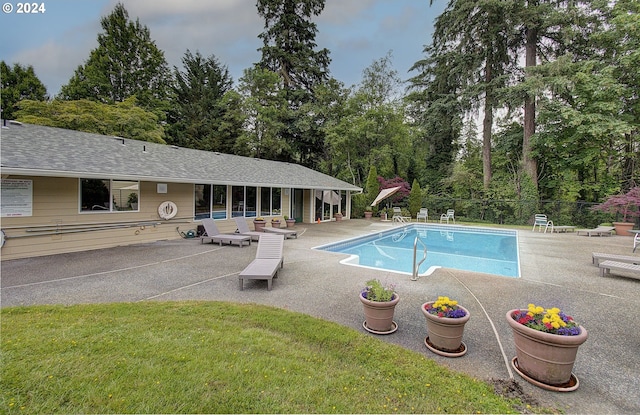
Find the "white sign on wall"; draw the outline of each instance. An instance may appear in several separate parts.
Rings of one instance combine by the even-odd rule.
[[[33,198],[33,184],[32,180],[2,179],[1,183],[0,204],[0,217],[27,217],[32,216]]]

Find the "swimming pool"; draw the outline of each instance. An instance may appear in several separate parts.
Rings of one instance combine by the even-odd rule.
[[[421,275],[428,275],[439,267],[443,267],[510,277],[520,277],[517,231],[511,230],[500,230],[484,228],[411,224],[406,226],[316,247],[314,249],[347,254],[352,256],[340,262],[349,265],[380,269],[402,273],[413,274],[413,250],[416,237],[426,245],[428,253],[427,258],[421,265],[418,272]],[[422,244],[418,243],[416,256],[418,263],[423,256]]]

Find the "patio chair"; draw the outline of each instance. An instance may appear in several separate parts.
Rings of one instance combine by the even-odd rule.
[[[611,236],[613,232],[614,228],[615,227],[602,226],[601,226],[591,229],[582,229],[576,230],[576,235],[584,234],[589,237],[593,235],[602,236]]]
[[[428,220],[428,209],[426,208],[421,208],[419,212],[417,213],[416,220],[419,221],[423,218],[426,223]]]
[[[448,224],[450,219],[453,220],[454,225],[455,223],[455,210],[453,209],[448,209],[446,213],[441,214],[440,221],[441,224],[444,220]]]
[[[411,217],[404,216],[403,217],[402,212],[400,207],[393,207],[393,211],[392,222],[396,222],[405,223],[410,222],[411,218]]]
[[[213,219],[209,218],[202,220],[202,224],[205,230],[205,234],[201,238],[201,243],[203,243],[205,239],[209,239],[213,243],[218,242],[221,246],[225,243],[231,244],[235,244],[241,247],[244,247],[244,242],[248,242],[248,246],[251,244],[251,240],[250,236],[246,236],[235,234],[224,234],[219,231]]]
[[[243,217],[235,217],[234,220],[235,220],[238,232],[239,235],[250,236],[251,240],[258,241],[260,236],[264,234],[263,232],[255,231],[251,231],[246,221]]]
[[[639,246],[640,244],[640,231],[629,231],[635,233],[633,245],[633,252],[635,253],[637,246]]]
[[[267,288],[269,292],[272,288],[272,279],[277,276],[277,271],[283,267],[283,249],[284,235],[268,234],[260,235],[255,259],[239,274],[239,284],[240,290],[244,290],[244,279],[267,280]]]
[[[532,231],[535,231],[537,225],[538,227],[538,231],[541,231],[543,226],[544,226],[545,232],[545,234],[547,230],[551,225],[551,231],[553,234],[553,222],[548,220],[547,215],[545,214],[535,214],[534,218],[534,222],[533,226]]]

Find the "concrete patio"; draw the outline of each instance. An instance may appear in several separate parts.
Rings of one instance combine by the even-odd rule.
[[[350,220],[338,222],[296,226],[299,238],[285,241],[285,264],[269,292],[264,281],[247,281],[243,292],[238,289],[238,274],[255,256],[256,243],[244,248],[203,244],[197,239],[176,240],[99,250],[2,262],[1,307],[22,305],[185,300],[212,300],[261,303],[305,313],[350,327],[370,336],[362,327],[363,311],[357,297],[365,282],[372,278],[394,283],[401,298],[395,317],[399,327],[396,333],[378,338],[415,351],[446,366],[483,380],[514,380],[541,405],[558,408],[568,413],[640,413],[640,332],[638,328],[640,281],[615,275],[603,279],[591,261],[591,252],[631,254],[633,243],[630,237],[589,237],[568,233],[544,233],[519,230],[519,243],[522,277],[517,279],[441,268],[430,276],[411,281],[410,276],[338,264],[345,255],[312,250],[315,246],[392,227],[390,222]],[[511,333],[504,316],[509,309],[526,307],[528,303],[561,308],[586,327],[590,338],[580,348],[573,372],[581,381],[578,390],[568,393],[551,392],[531,385],[514,372],[509,363],[515,352]],[[426,326],[419,305],[444,294],[457,300],[473,314],[466,327],[464,339],[469,351],[461,358],[446,358],[434,354],[425,347]]]

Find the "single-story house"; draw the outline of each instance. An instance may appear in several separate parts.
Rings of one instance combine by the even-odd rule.
[[[213,218],[221,232],[235,232],[234,217],[244,217],[249,223],[258,217],[283,219],[287,216],[303,224],[334,220],[335,213],[342,213],[345,220],[350,218],[351,194],[363,191],[358,187],[300,165],[184,148],[64,129],[10,122],[4,123],[0,132],[2,260],[53,254],[180,238],[194,231],[202,218]]]

